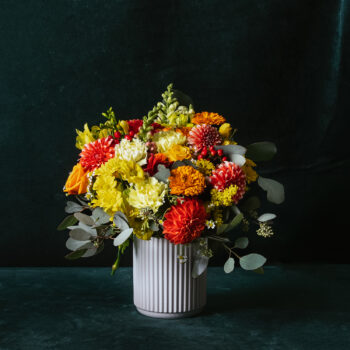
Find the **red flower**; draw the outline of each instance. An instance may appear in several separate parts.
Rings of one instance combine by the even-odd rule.
[[[155,154],[151,153],[147,161],[147,164],[143,171],[147,172],[150,176],[153,176],[158,170],[157,168],[159,164],[163,164],[165,167],[169,168],[172,164],[164,154],[160,153]]]
[[[188,141],[191,146],[197,151],[201,150],[208,147],[217,145],[221,143],[222,139],[218,131],[215,127],[208,125],[202,124],[204,125],[198,125],[192,128],[188,136]]]
[[[192,242],[195,239],[201,236],[201,234],[205,228],[205,223],[207,218],[207,214],[204,205],[195,199],[189,199],[180,204],[175,205],[177,206],[172,206],[170,210],[165,215],[165,220],[163,226],[163,233],[166,239],[175,244],[184,244]]]
[[[151,131],[151,135],[152,135],[162,130],[163,128],[164,127],[160,124],[156,122],[155,122],[150,125],[153,127]]]
[[[99,167],[110,159],[114,157],[114,153],[115,151],[113,145],[114,145],[114,141],[112,137],[108,137],[99,139],[84,146],[83,150],[80,154],[81,161],[80,162],[82,166],[83,166],[85,170],[91,171]]]
[[[219,191],[223,191],[226,187],[227,188],[231,185],[238,185],[238,190],[234,198],[234,202],[237,203],[243,196],[245,192],[246,188],[246,176],[242,169],[236,164],[231,162],[224,162],[217,167],[212,173],[209,180],[213,187]]]
[[[139,119],[135,119],[131,120],[127,120],[127,121],[129,128],[129,133],[132,132],[133,132],[134,135],[138,133],[139,131],[139,130],[143,124],[143,120]]]

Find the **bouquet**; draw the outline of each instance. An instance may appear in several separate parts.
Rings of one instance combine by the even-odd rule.
[[[112,243],[116,246],[116,259],[112,267],[112,274],[118,267],[120,258],[132,239],[148,240],[152,237],[162,237],[177,245],[195,244],[197,248],[193,276],[198,276],[203,272],[213,254],[213,247],[222,244],[229,255],[223,269],[228,273],[232,271],[237,260],[243,269],[261,272],[266,259],[262,255],[254,253],[241,255],[240,250],[247,248],[249,242],[248,237],[238,237],[234,230],[238,227],[246,233],[251,225],[256,225],[256,234],[265,238],[273,235],[272,222],[276,215],[271,213],[258,214],[260,203],[255,186],[267,192],[268,201],[278,204],[284,201],[284,188],[277,181],[259,176],[256,162],[270,160],[276,152],[276,146],[270,142],[260,142],[244,147],[236,142],[236,131],[221,114],[210,112],[196,112],[189,97],[175,89],[170,84],[161,99],[143,119],[117,120],[112,108],[102,115],[106,121],[90,128],[86,123],[82,132],[77,130],[76,147],[81,150],[78,161],[69,175],[64,188],[68,196],[75,196],[75,200],[68,201],[65,210],[69,214],[59,226],[59,230],[70,229],[66,247],[71,251],[65,258],[72,259],[94,256],[102,251],[105,244]],[[178,258],[183,262],[187,259],[180,254]]]

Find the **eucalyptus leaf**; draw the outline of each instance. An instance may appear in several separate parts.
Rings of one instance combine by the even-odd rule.
[[[245,164],[246,160],[247,159],[243,156],[239,154],[230,154],[229,157],[230,161],[236,164],[241,167],[242,166]]]
[[[269,160],[273,158],[277,151],[276,145],[274,143],[266,141],[262,141],[264,142],[260,142],[254,143],[248,146],[247,149],[246,157],[254,161],[265,161]]]
[[[95,225],[94,224],[94,220],[89,216],[85,214],[81,213],[75,213],[74,215],[76,219],[77,219],[81,222],[89,226]]]
[[[102,208],[98,207],[94,209],[91,216],[93,218],[95,227],[96,226],[99,226],[107,223],[110,221],[110,217]]]
[[[240,258],[240,264],[243,269],[248,270],[255,270],[259,268],[265,264],[266,260],[266,258],[259,254],[253,253],[251,253]]]
[[[195,278],[199,277],[202,273],[204,273],[207,268],[208,264],[209,258],[205,256],[199,256],[194,259],[192,270],[192,277]]]
[[[123,212],[119,211],[118,211],[114,214],[117,215],[123,219],[128,223],[128,220],[126,216]]]
[[[85,258],[93,256],[97,254],[97,249],[98,249],[97,247],[93,247],[93,248],[87,250],[84,255],[81,256]]]
[[[82,211],[84,209],[83,206],[80,205],[74,202],[70,201],[69,200],[66,204],[65,211],[67,213],[73,213]]]
[[[272,213],[266,213],[261,215],[260,215],[257,220],[260,222],[264,222],[272,220],[276,218],[276,215]]]
[[[225,155],[236,154],[244,156],[247,150],[246,148],[240,145],[226,145],[222,146],[214,146],[214,149],[217,150],[222,149]]]
[[[225,273],[231,273],[234,269],[235,264],[235,260],[231,257],[229,257],[227,261],[226,261],[224,265],[224,269]]]
[[[69,260],[73,260],[77,259],[81,257],[86,253],[87,249],[81,249],[71,252],[64,257]]]
[[[150,228],[151,230],[156,232],[159,231],[159,226],[156,222],[152,222],[150,226]]]
[[[158,171],[154,176],[156,179],[162,182],[167,183],[170,175],[170,170],[163,165],[164,164],[159,164],[157,170],[158,168]]]
[[[74,239],[75,240],[81,241],[85,241],[90,239],[91,235],[90,233],[78,227],[69,232],[70,237]]]
[[[67,227],[68,229],[73,230],[77,228],[80,228],[90,233],[90,235],[95,236],[97,236],[97,232],[96,229],[81,222],[79,222],[78,225],[74,226],[71,226]]]
[[[118,215],[114,215],[113,221],[117,228],[118,228],[122,231],[129,229],[129,225],[128,224],[123,218]]]
[[[237,239],[236,239],[234,244],[234,248],[244,249],[248,247],[249,241],[247,237],[241,237]]]
[[[66,242],[66,247],[70,250],[75,251],[79,249],[88,249],[93,247],[93,245],[91,241],[89,240],[76,240],[70,237]]]
[[[284,201],[285,197],[284,188],[282,184],[272,179],[266,178],[260,176],[258,179],[258,184],[261,188],[267,192],[267,199],[271,202],[276,204],[280,204]]]
[[[57,230],[62,231],[69,227],[70,226],[75,225],[78,221],[73,215],[69,215],[71,216],[68,216],[58,225]]]
[[[118,246],[122,244],[129,238],[133,231],[133,229],[131,228],[129,228],[124,230],[115,238],[114,239],[114,243],[113,241],[114,246]]]
[[[186,164],[182,161],[176,161],[172,164],[171,169],[173,170],[181,166],[185,166]]]

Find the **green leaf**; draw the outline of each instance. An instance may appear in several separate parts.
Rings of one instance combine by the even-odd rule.
[[[266,260],[266,258],[259,254],[253,253],[251,253],[240,258],[240,264],[243,269],[248,270],[255,270],[259,268],[265,264]]]
[[[71,216],[67,216],[58,226],[57,229],[58,231],[62,231],[66,229],[68,226],[72,226],[75,225],[78,221],[73,215],[69,215]]]
[[[252,270],[254,272],[258,274],[264,274],[264,270],[263,267],[259,267],[258,269]]]
[[[284,201],[285,197],[284,189],[283,185],[276,181],[272,179],[266,178],[260,176],[258,179],[258,184],[261,188],[267,192],[267,199],[271,202],[276,204],[280,204]]]
[[[225,262],[224,267],[224,269],[225,273],[231,273],[234,269],[235,264],[235,260],[231,257]]]
[[[220,234],[228,232],[232,230],[243,220],[244,216],[242,213],[239,213],[239,214],[235,216],[233,220],[228,224],[223,224],[217,227],[217,234]]]
[[[112,243],[116,246],[119,246],[125,242],[130,236],[132,234],[133,230],[132,228],[128,228],[128,229],[123,230],[118,236],[114,238],[114,242]]]
[[[225,155],[236,154],[244,156],[247,150],[246,148],[240,145],[225,145],[223,146],[214,146],[214,149],[217,150],[222,149]]]
[[[70,237],[66,242],[66,246],[68,250],[75,251],[81,249],[88,249],[93,247],[93,245],[91,241],[89,240],[80,241],[82,240],[76,240]]]
[[[251,144],[247,148],[246,158],[259,162],[260,161],[266,161],[272,159],[275,154],[276,154],[277,150],[275,143],[264,141],[263,142],[259,142]]]
[[[94,225],[97,226],[99,226],[107,223],[110,222],[110,217],[102,208],[98,207],[93,210],[91,217],[94,221]]]
[[[65,212],[70,214],[73,213],[82,211],[84,209],[83,206],[80,205],[74,202],[70,201],[69,201],[66,203]]]
[[[94,220],[88,215],[81,213],[75,213],[74,215],[76,219],[77,219],[84,224],[90,226],[94,225]]]
[[[260,215],[257,220],[260,222],[264,222],[272,220],[276,218],[276,215],[272,213],[266,213],[261,215]]]
[[[127,221],[125,221],[122,217],[117,214],[115,214],[113,220],[113,221],[117,228],[118,228],[122,231],[129,229],[129,225],[128,225]]]
[[[80,241],[85,241],[90,239],[91,235],[90,233],[86,231],[81,228],[78,227],[72,230],[71,230],[69,234],[72,239]]]
[[[234,248],[244,249],[248,247],[249,241],[247,237],[241,237],[237,239],[236,240],[234,246]]]
[[[159,164],[158,167],[158,171],[154,176],[156,179],[162,182],[167,183],[170,175],[170,170],[163,165],[164,164]]]
[[[66,255],[65,258],[69,260],[73,260],[77,259],[81,257],[86,253],[87,249],[79,249],[81,250],[74,251]]]
[[[196,278],[198,277],[207,269],[209,258],[205,256],[200,256],[196,257],[193,263],[192,272],[192,278]]]

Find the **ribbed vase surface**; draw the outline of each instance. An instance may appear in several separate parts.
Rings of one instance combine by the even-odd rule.
[[[206,271],[200,276],[193,279],[191,274],[194,255],[194,244],[180,245],[175,245],[163,238],[151,238],[151,240],[140,240],[135,237],[134,241],[133,258],[133,279],[134,303],[138,311],[143,314],[148,316],[160,318],[179,318],[191,316],[200,312],[206,304]],[[177,256],[183,256],[186,262],[182,263]]]

